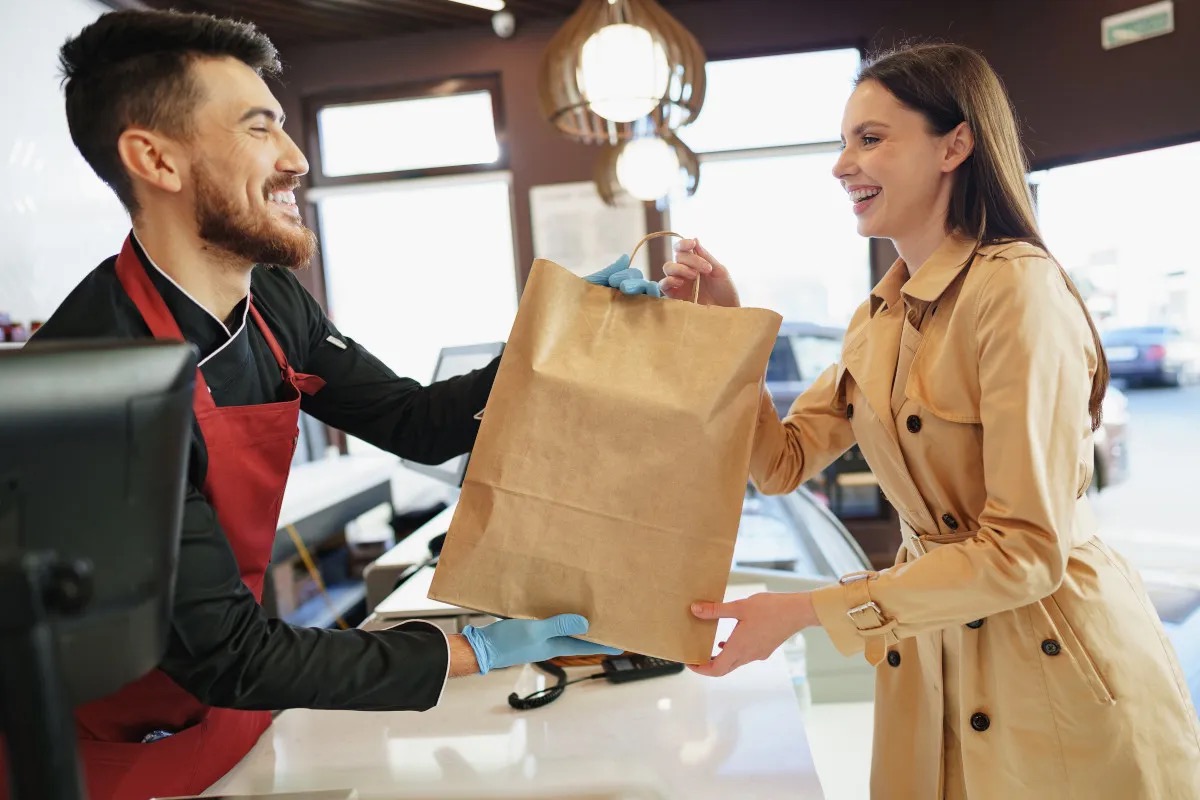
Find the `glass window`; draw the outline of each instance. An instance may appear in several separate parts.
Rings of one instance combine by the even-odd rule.
[[[1181,201],[1181,188],[1200,183],[1200,142],[1056,168],[1030,176],[1037,187],[1039,221],[1049,248],[1074,279],[1101,328],[1164,325],[1188,328],[1190,320],[1200,319],[1200,268],[1180,244],[1184,237],[1164,234],[1190,230],[1195,227],[1195,212],[1190,203]]]
[[[495,163],[500,156],[493,111],[493,99],[490,91],[476,91],[456,95],[328,105],[317,111],[322,174],[329,177],[376,174],[411,170]]]
[[[786,320],[846,327],[855,309],[871,290],[868,241],[858,235],[849,200],[830,172],[838,154],[835,149],[815,152],[790,152],[741,158],[705,160],[701,167],[701,181],[695,196],[671,198],[670,228],[686,236],[695,236],[732,271],[743,305],[770,308],[782,314]]]
[[[808,143],[839,141],[842,113],[860,63],[860,55],[857,49],[839,49],[783,55],[707,62],[706,70],[706,91],[703,109],[694,122],[679,131],[680,138],[697,153],[770,147]]]
[[[360,342],[399,374],[428,384],[443,346],[507,340],[517,305],[508,173],[490,173],[486,177],[411,180],[325,190],[318,196],[322,246],[331,316],[342,331]],[[464,231],[469,229],[470,247],[462,246]]]

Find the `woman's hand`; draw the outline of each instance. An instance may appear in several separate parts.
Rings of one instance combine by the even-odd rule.
[[[714,305],[737,308],[740,304],[736,289],[726,268],[694,238],[677,242],[675,249],[675,260],[664,265],[665,277],[658,283],[663,295],[675,299],[691,301],[694,285],[697,278],[701,279],[698,303],[704,305]]]
[[[738,623],[726,642],[720,643],[722,652],[705,665],[688,667],[695,673],[712,677],[722,676],[747,663],[766,659],[789,638],[803,629],[819,624],[809,593],[768,593],[755,594],[747,599],[726,603],[697,602],[692,605],[692,614],[701,619],[737,619]]]

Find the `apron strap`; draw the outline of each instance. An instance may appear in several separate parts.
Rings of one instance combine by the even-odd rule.
[[[135,251],[130,234],[126,239],[116,261],[116,274],[123,288],[133,302],[155,339],[186,342],[178,324],[150,279]],[[201,370],[197,367],[193,406],[196,413],[216,407]]]
[[[297,372],[290,366],[283,351],[276,338],[254,304],[252,298],[248,298],[250,314],[276,360],[282,374],[284,381],[294,385],[299,391],[311,396],[325,386],[325,380],[319,376]]]

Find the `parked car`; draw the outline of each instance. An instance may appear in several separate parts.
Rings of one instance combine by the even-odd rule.
[[[842,328],[798,322],[784,322],[768,362],[766,381],[780,417],[786,415],[794,401],[829,366],[838,361],[845,332]],[[1127,397],[1114,386],[1110,386],[1103,405],[1103,424],[1094,436],[1095,448],[1093,491],[1100,491],[1127,479],[1129,465],[1127,447],[1129,418]],[[837,464],[839,472],[865,472],[868,468],[856,445]],[[844,517],[838,505],[834,507]]]
[[[1111,329],[1101,336],[1112,378],[1133,385],[1181,386],[1200,382],[1200,335],[1172,326],[1143,326]]]
[[[1098,492],[1127,479],[1129,467],[1128,446],[1128,430],[1129,422],[1128,399],[1118,388],[1110,384],[1102,405],[1102,425],[1093,435],[1095,458],[1091,491]]]
[[[795,399],[829,366],[839,360],[845,332],[843,328],[796,322],[783,322],[767,366],[766,381],[780,416],[785,416]]]

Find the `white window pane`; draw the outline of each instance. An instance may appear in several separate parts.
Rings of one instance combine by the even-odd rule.
[[[1048,247],[1073,277],[1099,325],[1106,327],[1171,324],[1193,327],[1200,321],[1200,265],[1191,255],[1188,240],[1195,225],[1195,207],[1183,198],[1189,193],[1185,188],[1200,184],[1200,142],[1051,169],[1033,176],[1037,183],[1039,221]]]
[[[500,155],[495,129],[491,93],[481,91],[450,96],[326,106],[318,112],[318,122],[322,173],[331,177],[443,167],[494,163]]]
[[[730,269],[744,305],[769,308],[782,314],[785,320],[846,327],[856,307],[865,300],[870,290],[868,241],[858,235],[850,201],[830,173],[838,152],[813,153],[704,162],[702,180],[695,196],[671,201],[671,228],[685,236],[696,237]]]
[[[508,337],[517,306],[509,185],[506,175],[479,181],[448,180],[414,181],[327,194],[318,201],[331,316],[342,332],[358,341],[400,375],[428,384],[440,350],[444,346],[503,341]]]
[[[861,57],[855,48],[711,62],[706,68],[707,87],[703,108],[695,122],[679,130],[680,137],[696,152],[706,152],[838,141],[845,102],[851,93]]]

